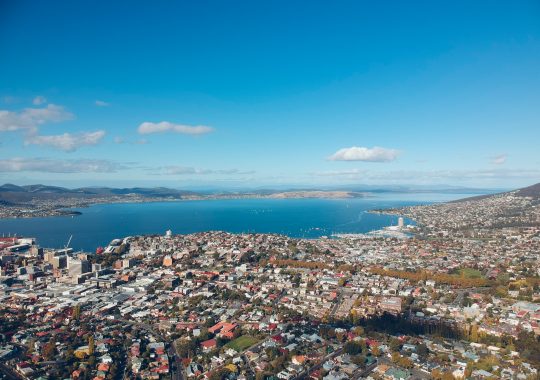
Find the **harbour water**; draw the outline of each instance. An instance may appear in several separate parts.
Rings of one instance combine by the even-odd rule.
[[[68,216],[24,219],[0,219],[0,236],[15,233],[20,236],[35,237],[42,247],[63,247],[72,235],[71,247],[77,250],[95,251],[96,247],[105,245],[115,238],[144,234],[162,234],[169,229],[176,233],[185,234],[213,230],[218,230],[236,233],[250,232],[283,234],[294,237],[313,238],[341,233],[365,233],[397,224],[397,216],[372,214],[369,210],[439,202],[466,197],[469,194],[394,194],[368,198],[334,200],[328,199],[251,199],[184,201],[172,202],[104,204],[78,209],[83,214],[75,217]],[[413,223],[409,219],[404,223]]]

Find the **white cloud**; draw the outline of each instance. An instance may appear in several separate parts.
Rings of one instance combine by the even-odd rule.
[[[47,103],[47,99],[45,97],[41,96],[37,96],[33,99],[32,103],[35,105],[41,105]]]
[[[495,165],[501,165],[505,163],[507,159],[507,155],[505,154],[501,154],[491,158],[491,163]]]
[[[350,147],[348,148],[344,148],[339,150],[328,158],[328,160],[335,161],[355,161],[378,162],[387,162],[395,160],[399,154],[398,150],[379,147],[368,148],[364,147]]]
[[[9,159],[0,159],[0,172],[38,172],[61,173],[111,173],[128,167],[121,164],[104,160],[92,160],[88,159],[70,160],[60,160],[44,158],[13,158]]]
[[[66,133],[59,135],[40,135],[32,134],[27,136],[25,140],[25,145],[35,145],[48,146],[68,152],[74,151],[81,147],[86,146],[97,145],[102,140],[105,135],[105,131],[101,130],[91,132],[85,132],[74,134]]]
[[[110,106],[110,103],[100,100],[96,100],[95,103],[96,106],[101,107],[106,107]]]
[[[62,107],[52,104],[48,104],[47,107],[41,108],[27,108],[19,112],[14,111],[0,110],[0,132],[23,130],[30,130],[36,131],[38,126],[48,122],[59,122],[72,119],[73,115]]]
[[[165,121],[157,123],[147,122],[143,122],[138,128],[138,132],[141,134],[149,134],[158,133],[171,132],[190,135],[201,135],[210,133],[214,131],[214,128],[207,126],[200,125],[198,126],[192,126],[179,124],[175,124]]]

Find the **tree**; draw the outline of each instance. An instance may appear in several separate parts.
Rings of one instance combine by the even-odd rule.
[[[89,354],[91,357],[94,353],[95,349],[95,343],[93,335],[90,335],[88,339]]]
[[[353,329],[354,334],[356,334],[358,336],[363,336],[365,332],[363,327],[359,326],[358,326]]]
[[[418,355],[422,358],[426,358],[429,354],[429,350],[425,344],[423,343],[422,343],[418,345],[416,351]]]
[[[350,341],[345,344],[344,349],[345,352],[350,355],[356,355],[361,353],[362,352],[362,348],[360,343],[355,341]]]
[[[399,351],[399,350],[401,347],[401,343],[398,338],[393,338],[390,340],[390,344],[389,346],[392,351]]]
[[[73,309],[72,315],[73,319],[78,320],[79,320],[80,316],[80,305],[78,304],[74,306]]]
[[[406,357],[401,357],[398,361],[399,366],[409,369],[413,367],[413,363],[411,359]]]
[[[227,368],[222,368],[212,373],[210,377],[210,380],[219,380],[227,378],[230,372]]]
[[[431,375],[432,378],[436,380],[440,380],[442,377],[442,373],[439,369],[435,368],[437,369],[432,370]]]
[[[464,374],[466,378],[469,378],[472,374],[474,366],[473,362],[469,361],[466,366]]]
[[[51,339],[44,347],[42,352],[44,357],[45,361],[50,361],[54,358],[56,351],[56,343],[53,337]]]
[[[35,347],[36,340],[37,339],[33,338],[32,339],[31,338],[27,344],[28,352],[31,353],[34,351]]]
[[[364,365],[366,361],[366,357],[364,355],[360,354],[352,357],[351,360],[354,364],[361,366],[363,366]]]
[[[473,342],[478,342],[479,335],[478,334],[478,326],[475,324],[473,324],[470,329],[469,339]]]

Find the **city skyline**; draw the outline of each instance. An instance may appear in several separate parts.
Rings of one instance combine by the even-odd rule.
[[[384,6],[346,1],[332,6],[322,2],[273,2],[269,4],[204,2],[154,5],[137,3],[128,6],[98,2],[92,5],[68,2],[37,3],[5,1],[0,7],[0,45],[2,49],[0,91],[0,181],[21,184],[42,183],[68,186],[107,185],[111,186],[164,185],[171,187],[225,187],[381,185],[449,185],[490,188],[516,188],[539,182],[540,98],[540,6],[535,2],[455,2],[446,5],[417,2]]]

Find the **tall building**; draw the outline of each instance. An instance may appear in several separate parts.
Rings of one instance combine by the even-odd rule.
[[[60,256],[54,256],[50,259],[50,263],[52,264],[54,269],[59,269],[66,268],[67,266],[67,256],[63,255],[58,255]]]
[[[399,228],[403,228],[404,226],[404,221],[403,217],[399,217],[398,220],[398,226]]]
[[[91,265],[89,261],[87,260],[79,260],[71,258],[69,258],[68,263],[68,271],[70,276],[73,277],[80,275],[84,273],[87,273],[91,271]]]

